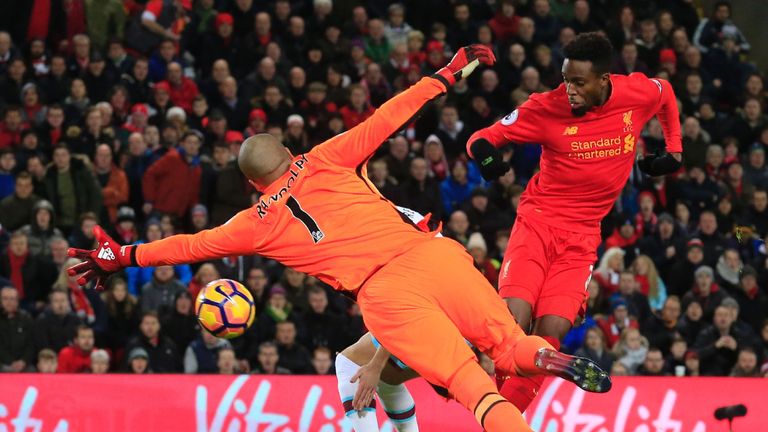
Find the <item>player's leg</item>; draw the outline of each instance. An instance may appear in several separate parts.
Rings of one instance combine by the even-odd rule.
[[[557,351],[560,347],[560,342],[572,327],[587,297],[587,288],[591,277],[595,256],[594,252],[600,241],[599,236],[566,232],[555,230],[557,240],[555,244],[557,258],[551,263],[547,277],[541,290],[535,310],[533,334],[541,337],[549,342]],[[551,357],[544,359],[553,374],[565,377],[572,375],[573,362],[578,362],[587,368],[576,367],[580,372],[578,376],[580,386],[595,391],[607,391],[610,387],[610,382],[602,372],[591,368],[585,360],[553,353]],[[502,385],[501,393],[514,399],[517,407],[523,412],[535,397],[544,380],[542,375],[509,380]]]
[[[499,278],[499,295],[503,298],[518,324],[526,333],[530,333],[533,309],[540,290],[546,278],[548,263],[546,230],[542,231],[537,225],[532,225],[519,215],[512,230],[503,261]]]
[[[557,230],[557,240],[555,244],[556,257],[551,264],[546,278],[540,292],[536,309],[534,313],[534,334],[560,341],[568,332],[584,306],[588,296],[588,287],[592,276],[593,266],[597,257],[595,252],[600,242],[600,236],[585,234],[565,232]]]
[[[385,412],[395,427],[400,432],[418,432],[418,426],[416,416],[416,407],[414,399],[406,387],[403,383],[392,385],[381,380],[377,388],[377,393],[382,404]]]
[[[415,401],[407,388],[403,383],[419,376],[416,372],[392,355],[382,371],[380,381],[377,387],[377,394],[386,414],[399,432],[418,432]],[[371,335],[370,340],[377,350],[380,346],[380,342]]]
[[[509,310],[527,334],[531,333],[533,309],[546,277],[549,264],[547,251],[551,240],[548,227],[530,222],[519,215],[514,226],[506,249],[499,282],[499,294],[504,300]],[[544,379],[545,375],[511,375],[504,377],[497,377],[501,394],[523,412],[536,395],[537,381]]]
[[[358,386],[358,382],[350,383],[351,379],[357,372],[361,366],[369,362],[373,357],[377,348],[370,333],[366,333],[355,343],[337,355],[336,366],[336,373],[340,395],[346,414],[351,421],[356,432],[379,431],[377,417],[375,411],[355,412],[352,408],[351,403]],[[385,412],[399,431],[412,432],[418,430],[415,412],[415,402],[408,390],[402,383],[419,375],[409,369],[402,369],[389,361],[382,371],[382,380],[377,388],[377,392]],[[375,408],[375,403],[367,408]]]
[[[367,326],[387,349],[432,383],[448,388],[457,401],[474,413],[478,422],[488,431],[530,430],[519,411],[499,395],[493,381],[476,362],[476,358],[459,331],[440,307],[442,298],[438,299],[433,292],[442,292],[441,287],[435,285],[445,282],[439,271],[425,270],[442,268],[424,262],[435,248],[421,248],[418,252],[412,251],[404,256],[399,257],[372,277],[359,294],[358,300]],[[452,290],[443,292],[441,297],[451,296]]]
[[[503,302],[481,274],[472,267],[471,258],[465,253],[454,253],[462,250],[460,245],[449,240],[436,239],[433,243],[438,243],[439,248],[434,248],[430,251],[429,256],[422,259],[424,264],[442,268],[435,288],[422,288],[438,298],[441,308],[469,341],[492,358],[499,372],[503,374],[528,376],[545,373],[556,374],[573,382],[583,389],[590,391],[605,391],[602,387],[594,388],[593,383],[583,381],[583,376],[589,373],[597,365],[592,362],[585,363],[565,354],[559,355],[546,340],[538,336],[526,336],[522,330],[516,323]]]
[[[439,268],[440,272],[432,272],[433,283],[419,287],[422,296],[433,295],[440,308],[461,332],[473,345],[493,359],[498,372],[503,374],[534,373],[541,372],[534,364],[534,356],[539,349],[552,347],[539,337],[528,337],[516,322],[506,305],[487,281],[473,266],[472,259],[457,242],[447,239],[433,239],[429,249],[420,259],[420,265],[429,268]]]
[[[524,412],[537,395],[538,391],[546,377],[543,373],[534,375],[522,376],[511,376],[506,379],[500,387],[500,393],[517,407],[522,412]],[[537,319],[534,324],[533,334],[541,337],[552,345],[554,350],[559,350],[560,346],[560,342],[571,327],[571,323],[563,318],[558,316],[547,315]]]
[[[557,349],[559,349],[560,341],[563,339],[573,326],[573,322],[570,320],[558,315],[544,315],[537,318],[534,323],[533,334],[543,337],[548,340],[552,340],[551,344]]]
[[[335,365],[339,395],[346,415],[351,422],[355,432],[379,432],[379,426],[376,414],[376,401],[374,397],[369,404],[363,411],[358,411],[354,410],[352,403],[359,384],[359,380],[352,384],[351,379],[359,369],[360,365],[351,360],[342,352],[337,355]],[[372,354],[368,359],[372,358]]]

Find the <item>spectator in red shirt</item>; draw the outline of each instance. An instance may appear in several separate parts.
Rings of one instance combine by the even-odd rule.
[[[94,347],[95,342],[93,329],[81,324],[77,329],[77,334],[74,340],[74,344],[63,348],[60,352],[58,358],[58,362],[57,373],[81,373],[90,371],[91,363],[91,353]]]
[[[117,220],[117,209],[119,205],[128,201],[129,195],[129,186],[127,177],[124,171],[114,164],[112,150],[108,144],[101,144],[96,148],[95,157],[95,173],[101,188],[103,203],[103,212],[101,220],[108,220],[114,224]]]
[[[368,102],[368,96],[365,88],[356,84],[350,86],[349,89],[350,94],[349,103],[340,109],[340,113],[343,119],[345,128],[348,130],[354,127],[365,120],[372,115],[375,110]]]
[[[148,124],[149,114],[149,110],[147,105],[143,103],[133,104],[131,110],[131,114],[121,129],[129,134],[137,132],[142,133]]]
[[[409,63],[412,65],[416,65],[420,68],[426,60],[426,54],[423,49],[424,47],[424,40],[425,38],[424,33],[418,30],[412,30],[408,35],[407,39],[408,57]]]
[[[168,213],[180,217],[184,217],[189,209],[197,203],[199,198],[201,171],[199,156],[200,147],[202,143],[202,137],[198,131],[188,131],[182,138],[180,146],[170,150],[147,170],[143,178],[143,190],[146,203],[144,212],[148,213],[153,210],[163,213]]]
[[[332,137],[328,124],[330,115],[338,111],[336,104],[327,100],[327,87],[324,83],[318,82],[313,82],[308,87],[308,92],[307,99],[301,102],[299,109],[301,114],[307,123],[307,131],[311,145],[318,144]]]
[[[598,321],[598,325],[606,336],[608,347],[611,348],[618,342],[624,329],[630,328],[639,329],[638,321],[629,317],[627,303],[623,298],[617,297],[611,303],[611,315]]]
[[[198,96],[199,92],[198,88],[194,81],[184,76],[182,66],[177,62],[170,62],[167,67],[166,81],[169,85],[170,89],[170,99],[173,104],[182,108],[188,113],[191,112],[194,99]]]
[[[620,248],[627,249],[634,245],[640,237],[636,232],[632,220],[628,219],[619,227],[615,229],[611,236],[605,240],[605,246],[608,248]]]
[[[173,104],[170,100],[170,86],[166,81],[158,82],[154,87],[153,99],[149,105],[153,112],[150,118],[150,123],[153,124],[158,125],[162,124],[169,109],[173,107]]]
[[[515,8],[514,1],[510,0],[504,0],[496,14],[488,23],[498,42],[505,42],[517,36],[520,17],[515,14]]]
[[[58,104],[48,105],[46,113],[46,120],[37,130],[41,147],[47,150],[58,144],[63,137],[64,133],[63,127],[65,119],[65,115],[63,107]]]
[[[644,191],[639,194],[638,199],[640,210],[635,216],[634,220],[635,224],[635,232],[638,238],[640,238],[654,234],[658,222],[658,218],[654,211],[656,204],[656,199],[652,192]]]
[[[436,40],[432,40],[426,44],[426,61],[422,63],[422,75],[430,75],[436,71],[446,63],[446,56],[445,54],[446,48],[444,43]]]
[[[3,121],[0,124],[0,149],[16,147],[21,143],[21,132],[27,125],[23,123],[21,109],[16,106],[10,106],[6,109]]]

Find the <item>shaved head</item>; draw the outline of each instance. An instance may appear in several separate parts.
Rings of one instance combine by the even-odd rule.
[[[238,164],[241,170],[247,178],[257,184],[260,189],[269,185],[287,171],[292,159],[290,152],[275,138],[269,134],[259,134],[250,137],[245,140],[241,146],[238,158]]]

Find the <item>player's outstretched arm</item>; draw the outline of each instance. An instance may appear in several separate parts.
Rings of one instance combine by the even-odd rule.
[[[466,151],[479,165],[483,177],[489,181],[495,180],[506,174],[510,167],[503,159],[499,148],[512,142],[522,143],[542,141],[542,125],[546,120],[538,115],[540,108],[535,101],[528,100],[523,105],[492,125],[475,132],[467,142]]]
[[[135,266],[148,267],[189,263],[237,255],[252,255],[258,252],[257,247],[259,240],[256,222],[251,220],[254,216],[248,210],[244,210],[223,225],[191,235],[175,235],[154,242],[137,245],[128,245],[122,246],[114,240],[98,225],[94,227],[94,234],[98,244],[95,250],[69,248],[68,255],[84,261],[68,269],[70,276],[80,275],[77,282],[83,286],[93,280],[97,290],[103,289],[106,277],[127,267]]]
[[[367,160],[384,141],[410,122],[426,104],[443,94],[458,80],[465,78],[481,63],[491,65],[496,61],[492,50],[482,45],[471,45],[460,49],[448,64],[430,77],[423,78],[417,83],[389,100],[376,110],[370,118],[348,131],[338,135],[318,146],[313,151],[340,165],[354,168]]]

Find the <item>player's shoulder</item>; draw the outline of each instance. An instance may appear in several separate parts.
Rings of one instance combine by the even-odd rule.
[[[664,87],[662,79],[647,76],[642,73],[636,72],[629,75],[611,75],[611,81],[617,94],[627,101],[634,100],[640,101],[657,100]]]
[[[662,84],[661,85],[662,80],[658,78],[648,76],[639,72],[635,72],[629,75],[611,74],[611,83],[619,89],[633,91],[637,91],[641,92],[646,91],[653,86],[656,86],[661,92]]]
[[[565,87],[562,83],[557,89],[541,93],[534,93],[530,95],[528,99],[518,107],[518,110],[524,111],[529,110],[537,114],[546,116],[553,115],[563,112],[567,112],[568,102]]]
[[[332,150],[337,142],[341,141],[343,136],[348,131],[346,131],[332,137],[325,141],[315,146],[308,152],[303,154],[304,158],[310,159],[316,163],[319,161],[326,162],[330,159],[328,152]]]
[[[556,104],[562,101],[567,101],[567,95],[565,89],[565,85],[561,83],[559,86],[552,90],[540,93],[532,93],[526,103],[530,102],[530,103],[542,105],[546,106]]]

